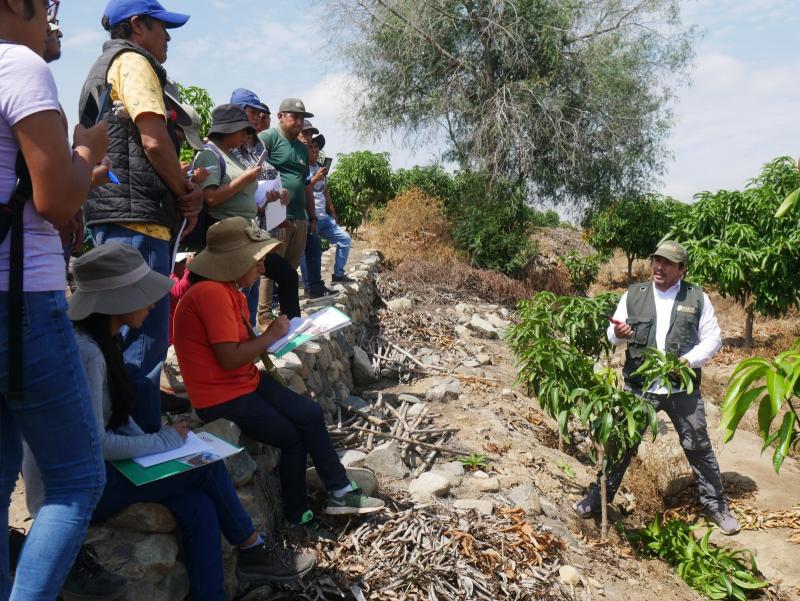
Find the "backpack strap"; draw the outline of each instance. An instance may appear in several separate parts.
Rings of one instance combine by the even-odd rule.
[[[266,348],[260,355],[263,366],[268,376],[274,380],[279,384],[286,386],[286,382],[280,374],[271,359]],[[257,335],[250,323],[245,317],[243,313],[241,317],[251,339],[255,338]]]
[[[210,150],[216,155],[219,162],[220,184],[224,178],[226,174],[226,163],[223,155],[221,150],[217,146],[210,142],[204,144],[204,149]],[[191,169],[195,169],[195,164],[198,154],[193,158]]]
[[[7,205],[3,205],[0,214],[0,244],[10,233],[10,254],[8,300],[8,347],[9,351],[8,362],[8,378],[9,384],[7,396],[9,400],[21,401],[23,397],[23,338],[24,296],[23,292],[24,234],[23,214],[25,204],[32,196],[32,182],[22,152],[18,151],[16,166],[17,183]]]

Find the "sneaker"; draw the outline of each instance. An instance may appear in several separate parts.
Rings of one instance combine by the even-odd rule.
[[[100,564],[93,548],[89,545],[83,545],[80,550],[61,590],[60,595],[64,601],[112,601],[119,598],[124,594],[127,581],[124,577],[109,572]]]
[[[311,510],[307,510],[303,515],[299,523],[288,522],[288,527],[287,536],[298,544],[308,540],[324,540],[331,541],[336,540],[336,536],[333,532],[322,525]]]
[[[265,542],[254,547],[246,549],[238,549],[238,555],[236,572],[240,581],[249,582],[260,580],[265,580],[275,582],[285,582],[297,580],[314,568],[316,561],[316,556],[312,553],[296,553],[286,548],[265,533],[260,533]]]
[[[711,509],[707,508],[703,511],[706,518],[717,525],[721,533],[728,536],[737,534],[740,530],[740,526],[737,520],[730,512],[727,508],[723,508]]]
[[[372,496],[377,490],[379,486],[378,480],[373,471],[364,468],[346,467],[347,479],[368,496]],[[316,491],[327,492],[327,489],[319,476],[315,467],[311,467],[306,470],[306,487]]]
[[[580,518],[587,519],[592,518],[596,512],[600,510],[599,503],[592,498],[588,496],[576,502],[573,506],[575,512]]]
[[[21,529],[10,527],[8,528],[9,544],[9,560],[10,572],[13,576],[26,537],[25,532]]]
[[[368,514],[384,510],[385,504],[382,500],[372,497],[367,496],[364,492],[353,483],[353,489],[340,497],[330,494],[326,503],[325,513],[331,515],[341,515]]]
[[[341,283],[346,284],[353,283],[357,283],[356,280],[344,274],[336,276],[334,273],[331,278],[332,283]]]

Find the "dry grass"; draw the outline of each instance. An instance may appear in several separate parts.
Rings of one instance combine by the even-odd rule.
[[[456,254],[450,235],[450,226],[442,211],[442,201],[413,188],[400,194],[388,203],[379,220],[373,222],[365,233],[368,240],[382,252],[386,265],[393,267],[408,259],[427,261],[451,261]]]

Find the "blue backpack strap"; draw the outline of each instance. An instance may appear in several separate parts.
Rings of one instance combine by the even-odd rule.
[[[226,174],[226,163],[222,151],[221,152],[217,146],[210,142],[205,144],[204,145],[204,149],[212,151],[216,155],[219,162],[220,176],[220,184],[224,178]],[[196,154],[194,160],[193,158],[191,169],[195,169],[194,168],[197,156]]]

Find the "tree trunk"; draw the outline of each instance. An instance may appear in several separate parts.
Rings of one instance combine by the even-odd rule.
[[[598,462],[600,478],[601,502],[601,538],[606,541],[608,534],[607,496],[607,476],[603,467],[604,463],[604,449],[600,448],[598,452]]]
[[[634,256],[628,256],[627,259],[628,263],[627,272],[627,282],[629,286],[632,284],[632,265],[634,260]]]
[[[744,337],[744,344],[745,348],[752,348],[753,338],[754,311],[754,307],[753,303],[751,303],[745,307],[746,315],[746,319]]]

